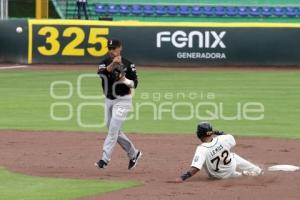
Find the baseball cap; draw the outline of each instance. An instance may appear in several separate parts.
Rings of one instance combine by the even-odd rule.
[[[121,42],[119,40],[113,39],[109,39],[107,43],[107,46],[110,50],[110,48],[113,49],[121,46]]]

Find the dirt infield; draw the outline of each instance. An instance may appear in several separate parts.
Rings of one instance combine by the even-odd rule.
[[[128,160],[123,150],[118,146],[114,151],[112,160],[107,169],[103,170],[96,169],[93,164],[100,156],[102,143],[105,138],[105,134],[85,133],[43,132],[7,131],[0,131],[0,164],[15,172],[38,176],[57,177],[104,180],[137,180],[142,182],[143,186],[124,190],[95,197],[91,197],[86,199],[97,199],[156,200],[161,199],[165,200],[215,199],[240,199],[245,200],[262,199],[283,200],[300,199],[300,171],[294,172],[267,172],[261,177],[247,177],[217,181],[209,180],[203,171],[182,184],[176,184],[168,183],[188,168],[198,141],[195,136],[153,135],[128,135],[144,153],[137,167],[131,171],[127,170]],[[276,164],[286,164],[299,165],[300,145],[300,140],[290,140],[258,138],[237,138],[237,145],[234,150],[238,154],[256,163],[266,167]]]

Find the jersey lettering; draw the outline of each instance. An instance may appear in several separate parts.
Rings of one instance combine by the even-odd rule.
[[[223,163],[224,165],[228,165],[231,161],[231,157],[228,161],[229,152],[226,150],[224,150],[221,154],[221,156],[218,156],[212,159],[211,161],[212,165],[216,160],[216,167],[214,171],[217,171],[215,172],[219,171],[219,164],[221,159],[223,159]]]
[[[220,145],[219,146],[215,148],[215,149],[210,152],[212,157],[224,148],[222,147],[224,146]]]

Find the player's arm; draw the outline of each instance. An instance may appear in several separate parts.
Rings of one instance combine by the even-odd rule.
[[[203,165],[205,162],[207,152],[207,148],[205,148],[200,145],[199,145],[196,150],[190,169],[185,173],[180,176],[180,177],[175,180],[176,183],[181,183],[188,179],[194,175],[199,171],[202,169]]]
[[[138,79],[135,66],[136,65],[132,64],[128,67],[128,69],[125,76],[121,79],[122,82],[130,88],[136,88],[138,84]]]
[[[110,73],[115,69],[115,67],[122,64],[122,57],[120,56],[115,56],[117,57],[113,58],[112,62],[107,66],[106,70]]]
[[[106,69],[108,68],[106,60],[102,60],[99,64],[98,67],[97,74],[108,75],[109,71]]]
[[[227,134],[223,131],[215,130],[214,129],[213,134],[218,135],[225,135]]]
[[[121,56],[118,56],[114,58],[110,64],[106,63],[108,62],[107,60],[103,60],[99,65],[98,68],[98,72],[96,73],[101,74],[102,74],[106,75],[112,72],[114,68],[115,65],[116,67],[116,64],[121,63]]]
[[[178,178],[174,181],[177,183],[181,183],[188,179],[198,172],[199,171],[200,171],[199,169],[195,167],[191,167],[187,172],[183,174]]]

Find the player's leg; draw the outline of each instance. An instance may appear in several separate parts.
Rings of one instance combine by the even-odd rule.
[[[133,144],[125,134],[121,131],[119,131],[118,141],[117,139],[118,144],[120,144],[123,149],[127,152],[129,159],[134,159],[137,155],[138,151],[134,146]]]
[[[118,139],[117,141],[127,153],[129,158],[129,162],[128,167],[129,170],[134,168],[137,164],[139,159],[142,155],[142,152],[136,149],[133,144],[125,134],[120,130],[119,133]],[[117,105],[121,107],[123,109],[127,110],[126,117],[132,106],[132,99],[130,95],[122,97],[122,100]]]
[[[129,158],[129,162],[128,167],[129,170],[133,169],[137,164],[139,159],[141,158],[142,154],[142,152],[134,147],[133,143],[132,143],[124,133],[120,131],[119,134],[118,141],[117,141],[127,153]]]
[[[120,145],[127,153],[129,158],[131,159],[135,157],[138,151],[135,148],[133,144],[125,134],[120,129],[117,141]],[[129,99],[125,99],[115,106],[127,107],[129,113],[129,110],[130,112],[132,106],[132,102],[131,98],[127,98]]]
[[[81,2],[77,1],[77,11],[78,19],[81,19]]]
[[[86,21],[88,19],[87,8],[87,3],[85,2],[83,2],[83,10],[85,17]]]
[[[107,128],[109,129],[110,124],[112,116],[113,102],[113,100],[107,99],[105,99],[105,120]]]
[[[103,153],[102,160],[103,160],[107,163],[110,161],[111,157],[114,147],[117,142],[119,136],[119,132],[123,124],[123,123],[126,119],[126,117],[131,108],[131,104],[129,104],[126,102],[115,100],[114,99],[114,104],[112,108],[112,111],[109,126],[108,134],[104,142],[103,149]]]
[[[113,100],[107,99],[106,97],[105,102],[105,108],[104,117],[106,124],[107,128],[109,129],[110,124],[112,116]],[[105,153],[102,153],[102,158],[98,161],[95,164],[96,167],[101,168],[105,168],[108,163],[108,159],[107,161],[106,159],[103,155]],[[106,150],[105,146],[107,145],[104,141],[103,148],[103,152],[106,151],[105,148]],[[106,141],[108,136],[107,134],[105,141]]]
[[[245,175],[252,176],[257,176],[262,174],[263,172],[263,170],[261,168],[247,160],[243,158],[235,153],[233,153],[233,158],[235,159],[236,163],[236,169],[239,173],[240,172]]]
[[[231,160],[231,164],[232,166],[226,175],[225,173],[223,177],[222,177],[223,179],[230,178],[236,178],[242,176],[242,173],[236,170],[237,166],[237,163],[235,159],[234,160],[234,156],[232,156]],[[233,153],[232,155],[234,155]]]

